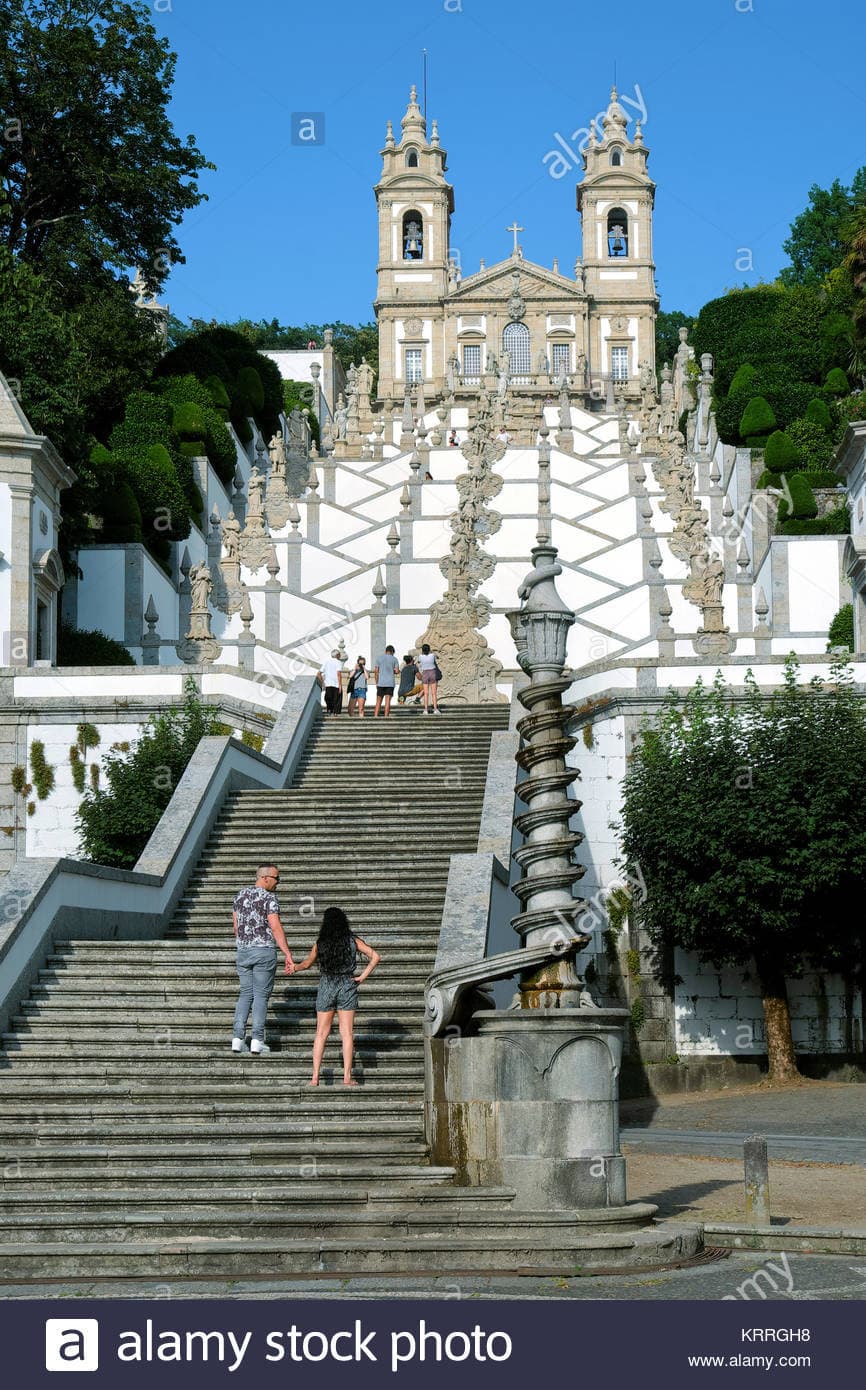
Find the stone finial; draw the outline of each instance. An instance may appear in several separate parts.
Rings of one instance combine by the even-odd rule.
[[[148,630],[143,634],[141,642],[142,650],[142,661],[144,665],[157,665],[159,661],[159,652],[161,640],[155,629],[159,619],[159,615],[155,606],[153,596],[150,594],[144,613],[144,618]]]
[[[769,606],[763,588],[759,586],[755,602],[755,614],[761,623],[765,622],[769,613]]]
[[[376,601],[382,603],[387,590],[383,580],[381,566],[377,567],[376,578],[372,587],[372,592]]]
[[[717,460],[714,458],[711,465],[709,473],[709,478],[712,492],[717,492],[720,490],[721,470]]]
[[[553,262],[552,269],[554,274],[559,274],[559,262],[558,257],[554,257]]]
[[[221,528],[221,515],[217,505],[215,502],[210,517],[210,525],[213,532]]]
[[[396,523],[392,522],[391,526],[387,535],[387,542],[389,546],[394,551],[399,544],[399,534]]]
[[[179,566],[180,572],[186,580],[188,579],[192,564],[189,552],[188,547],[184,546]]]
[[[280,568],[275,547],[271,545],[268,554],[265,567],[271,579],[275,580]]]
[[[412,453],[409,462],[411,468],[416,478],[418,477],[421,466],[421,459],[417,449],[417,447]]]
[[[637,146],[643,146],[643,137],[641,120],[639,118],[636,122],[634,132],[633,143]]]
[[[440,143],[440,139],[438,125],[438,120],[434,118],[432,121],[432,128],[430,142],[431,146],[435,147],[439,147]]]
[[[292,500],[288,515],[288,520],[292,529],[292,533],[297,534],[301,518],[296,502]]]
[[[248,632],[253,621],[254,616],[252,608],[249,590],[246,585],[243,585],[243,597],[239,613],[240,619],[246,632]]]
[[[738,550],[737,561],[738,568],[744,571],[748,569],[751,562],[749,552],[744,538],[741,538]]]
[[[329,327],[325,327],[323,334],[323,338],[325,347],[333,347],[333,328]]]
[[[316,497],[318,496],[319,480],[318,473],[315,465],[311,466],[306,485],[310,492]]]
[[[144,615],[145,621],[147,623],[149,631],[152,634],[159,619],[159,614],[155,606],[154,599],[151,593],[148,600]]]
[[[732,503],[730,497],[726,494],[722,508],[722,514],[725,519],[728,520],[734,515],[734,508]]]
[[[400,505],[402,510],[407,511],[410,509],[412,504],[408,484],[404,482],[400,497]]]
[[[395,143],[393,129],[393,124],[391,120],[388,120],[386,124],[386,132],[385,147],[388,149],[392,149],[395,147]]]

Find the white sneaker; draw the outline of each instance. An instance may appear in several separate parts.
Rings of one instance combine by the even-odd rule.
[[[424,715],[427,716],[429,712],[428,708],[425,707],[423,711]]]
[[[250,1046],[250,1051],[255,1055],[270,1053],[271,1049],[268,1045],[261,1041],[253,1039]]]
[[[438,706],[434,708],[434,713],[437,715],[441,715],[441,711]]]
[[[246,1043],[243,1038],[233,1037],[231,1047],[233,1053],[246,1053],[248,1050]]]

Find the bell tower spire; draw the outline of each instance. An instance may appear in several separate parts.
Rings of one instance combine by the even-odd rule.
[[[658,305],[654,276],[652,226],[655,186],[647,171],[648,150],[637,121],[633,140],[629,138],[629,119],[614,84],[601,125],[583,152],[584,177],[577,190],[577,206],[581,215],[585,285],[590,301],[590,375],[613,378],[636,391],[641,362],[655,366],[655,321]]]
[[[397,142],[390,121],[384,149],[382,174],[375,188],[379,229],[376,311],[379,328],[379,397],[402,396],[408,384],[441,376],[443,365],[433,359],[433,324],[448,287],[450,223],[454,205],[453,189],[446,179],[446,152],[441,146],[436,120],[429,140],[426,117],[419,106],[417,88],[413,83]]]

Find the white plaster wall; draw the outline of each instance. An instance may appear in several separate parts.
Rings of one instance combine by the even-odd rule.
[[[788,588],[791,631],[826,633],[833,618],[842,603],[841,584],[841,554],[846,537],[792,537],[783,542],[786,546],[788,557]]]
[[[123,549],[82,548],[79,553],[78,562],[83,577],[78,587],[77,627],[83,630],[97,630],[119,641],[124,641],[125,625],[124,616],[125,566]]]
[[[34,739],[44,743],[46,761],[55,769],[55,787],[44,801],[39,801],[34,789],[35,814],[26,817],[26,854],[31,857],[74,856],[79,855],[79,836],[76,821],[76,815],[81,799],[73,784],[69,752],[77,737],[77,724],[49,724],[31,725],[28,731],[28,776],[31,781],[30,749]],[[99,723],[91,719],[100,732],[100,744],[86,753],[86,786],[90,788],[90,766],[95,764],[102,768],[104,758],[114,743],[134,742],[142,728],[141,724]]]
[[[145,552],[143,574],[143,602],[145,609],[151,594],[160,617],[156,629],[161,637],[174,640],[179,637],[178,624],[179,610],[177,589],[174,584],[151,556]],[[142,612],[141,631],[145,632],[147,628]]]

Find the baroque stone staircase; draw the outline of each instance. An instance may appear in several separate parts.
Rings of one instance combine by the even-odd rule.
[[[451,852],[475,849],[491,732],[507,724],[505,707],[473,707],[425,718],[413,709],[396,711],[389,721],[322,720],[310,741],[293,787],[281,792],[242,790],[227,800],[162,941],[58,942],[0,1052],[0,1279],[175,1278],[510,1266],[516,1258],[550,1264],[553,1252],[535,1227],[516,1243],[507,1191],[454,1188],[451,1170],[429,1164],[424,1132],[423,982],[434,960]],[[329,1044],[319,1090],[307,1089],[314,1022],[315,972],[278,979],[269,1014],[270,1057],[229,1052],[236,984],[230,924],[231,898],[264,856],[280,863],[282,917],[296,959],[309,950],[325,905],[344,905],[356,930],[380,950],[383,963],[363,989],[356,1025],[356,1091],[342,1088],[337,1033]]]

